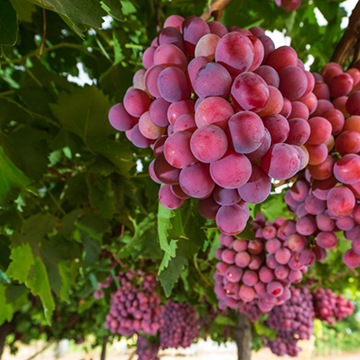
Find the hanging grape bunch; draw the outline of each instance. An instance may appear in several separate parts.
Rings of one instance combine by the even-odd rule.
[[[219,308],[238,308],[242,312],[248,314],[251,319],[256,319],[260,313],[269,313],[273,308],[286,302],[291,298],[290,285],[296,283],[300,283],[307,268],[315,262],[318,253],[308,248],[307,238],[296,231],[296,222],[282,218],[276,219],[273,223],[266,221],[262,214],[258,213],[256,219],[253,223],[254,236],[255,240],[237,239],[231,236],[220,235],[221,246],[216,253],[216,258],[221,261],[217,264],[214,276],[215,282],[215,292],[219,300]]]
[[[214,220],[223,234],[232,235],[242,233],[250,216],[247,203],[261,203],[269,196],[271,188],[271,179],[285,180],[291,178],[307,165],[307,152],[303,145],[308,140],[311,130],[306,121],[291,121],[300,112],[312,105],[305,102],[314,87],[314,77],[304,67],[293,48],[286,46],[276,49],[271,39],[259,28],[255,27],[250,31],[233,26],[228,29],[217,21],[208,22],[193,16],[186,19],[174,15],[167,19],[162,30],[142,56],[145,70],[140,70],[134,75],[133,84],[124,97],[123,102],[113,106],[109,113],[109,121],[115,129],[126,132],[128,138],[136,147],[145,148],[151,146],[154,152],[154,158],[149,167],[149,174],[154,181],[162,185],[159,191],[160,204],[170,209],[177,209],[190,197],[199,199],[199,210],[201,215],[208,219]]]
[[[309,155],[309,164],[304,176],[298,180],[286,194],[285,199],[291,211],[295,213],[298,218],[296,228],[300,234],[313,238],[313,242],[324,250],[322,260],[326,257],[326,250],[336,248],[338,241],[337,233],[343,231],[346,239],[351,241],[351,249],[347,250],[343,257],[344,263],[351,268],[356,268],[360,266],[360,207],[359,203],[360,195],[360,109],[359,105],[360,93],[360,71],[355,67],[344,72],[339,64],[329,62],[322,70],[322,74],[315,74],[316,81],[313,93],[315,97],[312,101],[315,106],[311,118],[308,122],[312,128],[311,137],[305,145]]]
[[[120,272],[117,278],[120,285],[116,291],[111,296],[111,305],[109,313],[106,317],[105,328],[109,329],[114,334],[118,334],[127,336],[131,336],[137,333],[141,332],[146,334],[155,335],[163,323],[162,316],[163,307],[158,296],[155,291],[156,283],[155,277],[151,275],[145,275],[139,270],[137,273],[127,272],[128,273]]]

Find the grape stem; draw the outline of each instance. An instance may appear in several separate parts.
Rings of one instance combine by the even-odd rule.
[[[201,16],[202,19],[206,21],[210,19],[212,17],[214,17],[215,21],[220,21],[223,10],[230,2],[232,0],[212,0],[206,10]]]
[[[360,2],[359,0],[351,15],[349,20],[349,24],[342,37],[340,41],[337,45],[330,61],[336,62],[340,64],[346,59],[350,51],[353,46],[357,41],[360,34]],[[358,54],[354,54],[355,58]]]

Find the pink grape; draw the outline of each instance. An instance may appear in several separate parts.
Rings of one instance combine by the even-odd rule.
[[[265,243],[265,247],[268,253],[270,254],[274,254],[278,250],[281,248],[281,242],[277,239],[270,239]]]
[[[279,88],[280,80],[279,76],[277,72],[273,67],[267,65],[263,65],[253,71],[256,73],[256,74],[263,78],[268,85],[277,88]]]
[[[149,111],[148,111],[141,115],[141,116],[138,123],[139,129],[142,135],[147,138],[153,140],[155,140],[159,138],[164,134],[165,128],[161,127],[158,126],[153,123],[150,118]]]
[[[340,134],[343,129],[345,122],[344,116],[342,112],[340,110],[336,109],[330,109],[323,114],[323,117],[327,119],[330,123],[332,126],[332,135],[336,136]]]
[[[264,133],[265,135],[263,140],[259,148],[256,150],[246,155],[249,159],[252,162],[260,159],[267,153],[270,148],[271,144],[271,136],[269,131],[265,128],[264,129]]]
[[[343,182],[341,183],[353,185],[359,182],[360,176],[360,156],[355,154],[347,154],[340,159],[335,163],[334,170],[334,175],[338,181]]]
[[[350,214],[355,205],[355,197],[351,190],[343,186],[339,186],[330,190],[328,194],[327,205],[328,209],[334,213],[338,215],[346,215]]]
[[[153,149],[154,155],[155,157],[159,156],[163,151],[165,140],[166,142],[167,136],[165,135],[156,140],[156,143],[155,141]]]
[[[185,55],[183,51],[178,47],[171,43],[167,43],[157,47],[154,53],[154,65],[161,65],[177,67],[183,71],[185,71],[187,67],[187,60]]]
[[[210,33],[210,29],[207,23],[203,20],[197,17],[192,17],[194,18],[187,19],[183,22],[182,27],[182,31],[186,50],[188,55],[194,56],[195,50],[196,45],[201,38],[205,35]]]
[[[167,26],[169,27],[164,27],[160,32],[158,36],[158,41],[159,45],[168,44],[172,44],[176,46],[180,49],[181,49],[183,53],[185,52],[185,48],[184,43],[182,36],[182,35],[179,30],[175,27]]]
[[[168,137],[165,142],[164,147],[164,155],[167,162],[171,165],[176,168],[182,169],[196,162],[196,160],[191,150],[191,140],[192,134],[186,131],[181,131],[173,134]]]
[[[251,163],[245,155],[239,154],[232,152],[228,152],[223,158],[214,162],[210,164],[210,173],[213,180],[217,185],[227,189],[235,189],[242,186],[247,183],[250,178],[252,170]]]
[[[210,60],[202,55],[191,60],[188,65],[187,70],[187,75],[190,81],[192,88],[194,87],[194,83],[195,77],[201,67],[211,62],[210,61]]]
[[[292,109],[291,113],[288,118],[290,121],[290,119],[299,118],[306,120],[308,120],[309,116],[309,110],[308,108],[303,102],[299,101],[293,101],[292,104]]]
[[[318,214],[316,217],[316,221],[318,229],[325,232],[329,232],[334,230],[335,228],[335,221],[331,219],[331,218],[324,214]]]
[[[211,97],[205,99],[200,103],[195,112],[195,120],[196,124],[199,128],[205,125],[214,125],[218,126],[224,130],[226,127],[229,120],[233,115],[234,111],[232,107],[227,100],[220,97]]]
[[[185,168],[181,170],[179,180],[180,185],[183,191],[188,195],[195,198],[205,198],[209,196],[212,192],[215,185],[213,181],[210,176],[209,167],[208,165],[200,163],[196,163]]]
[[[277,250],[275,254],[275,258],[278,263],[282,265],[283,265],[287,264],[290,260],[291,256],[292,255],[290,250],[286,248],[282,248],[278,250]]]
[[[282,180],[288,179],[295,175],[300,169],[301,164],[299,155],[295,148],[287,144],[280,143],[272,146],[267,153],[261,160],[260,165],[265,172],[271,177],[275,179]]]
[[[346,103],[346,109],[350,115],[360,115],[360,91],[358,91],[349,96],[349,97]]]
[[[268,102],[270,97],[269,88],[265,81],[258,75],[254,73],[250,72],[246,72],[237,76],[232,85],[231,90],[231,94],[232,98],[239,107],[247,111],[250,110],[254,112],[258,112],[264,109]]]
[[[248,179],[247,183],[237,189],[242,199],[247,202],[252,203],[258,204],[264,202],[270,194],[271,188],[271,180],[267,174],[259,167],[254,165],[252,169],[251,177]]]
[[[145,83],[145,86],[147,90],[152,96],[157,98],[161,97],[158,87],[158,81],[159,75],[165,68],[165,66],[161,65],[156,65],[158,66],[153,66],[146,71],[144,79]]]
[[[151,140],[143,136],[139,128],[139,124],[137,124],[129,131],[131,131],[130,136],[130,140],[136,147],[143,148],[148,148],[153,142],[153,140]]]
[[[261,118],[257,115],[252,112],[248,111],[244,111],[236,114],[231,117],[228,124],[233,146],[236,152],[246,154],[252,153],[259,148],[263,141],[265,136],[265,132],[263,123]]]
[[[341,155],[351,154],[351,153],[355,154],[360,152],[360,133],[359,133],[355,131],[346,131],[342,133],[336,138],[335,144],[335,148],[340,154]]]
[[[338,242],[337,236],[332,232],[321,232],[317,234],[316,238],[316,242],[319,247],[326,249],[332,249],[336,247]]]
[[[269,86],[269,100],[267,104],[263,110],[257,113],[260,117],[263,117],[278,114],[280,113],[283,107],[283,97],[280,91],[276,88],[272,86]]]
[[[230,32],[222,37],[218,44],[215,54],[215,59],[217,63],[221,64],[226,67],[232,77],[235,77],[239,74],[248,70],[251,66],[253,62],[254,58],[254,48],[252,43],[250,39],[246,36],[238,32]]]
[[[245,229],[249,216],[249,209],[246,203],[240,203],[235,205],[229,206],[221,206],[217,213],[216,218],[216,223],[219,229],[224,233],[229,235],[233,235],[241,233]]]
[[[285,142],[285,141],[288,137],[290,130],[289,123],[287,119],[278,113],[277,115],[273,115],[265,117],[263,119],[264,126],[267,128],[270,133],[272,141],[272,144],[280,143]]]
[[[137,124],[138,120],[138,119],[132,116],[126,111],[124,106],[121,102],[117,104],[113,105],[109,111],[108,117],[110,123],[113,128],[119,131],[126,131],[131,129]]]
[[[258,281],[258,276],[256,272],[251,270],[246,270],[243,275],[242,280],[243,283],[248,286],[253,287]]]
[[[166,160],[164,156],[164,154],[160,154],[155,160],[154,165],[154,171],[158,179],[162,182],[169,185],[178,184],[179,180],[180,170],[170,165]]]
[[[170,188],[174,195],[181,199],[185,199],[184,200],[189,198],[189,196],[183,192],[180,186],[181,185],[175,184],[174,185],[170,185]]]
[[[203,65],[198,71],[195,76],[193,83],[193,87],[196,94],[201,98],[205,98],[213,96],[217,96],[222,97],[226,99],[229,95],[232,81],[231,77],[227,70],[221,65],[216,63],[210,62],[210,63]]]
[[[350,249],[346,251],[343,256],[343,261],[347,267],[348,266],[350,268],[356,268],[360,266],[360,256],[351,249]]]
[[[196,125],[195,121],[194,114],[188,113],[189,114],[184,114],[178,117],[175,122],[173,126],[173,132],[175,133],[179,131],[183,131],[194,132],[196,129]]]
[[[243,275],[243,273],[242,269],[241,269],[236,266],[231,266],[227,269],[226,274],[226,278],[232,283],[238,283],[241,279]]]
[[[264,52],[265,54],[264,46],[260,40],[257,37],[253,36],[249,36],[249,38],[251,41],[253,45],[254,49],[254,59],[251,66],[250,65],[249,71],[253,71],[257,69],[262,63],[264,58]]]
[[[154,53],[156,49],[154,46],[150,46],[150,47],[146,49],[143,55],[142,62],[145,68],[148,69],[154,65],[154,60],[153,62],[154,54]]]
[[[284,68],[279,72],[280,82],[279,89],[285,97],[291,100],[296,100],[303,96],[306,90],[308,85],[308,81],[305,72],[296,66],[289,66]]]
[[[179,30],[180,30],[182,24],[184,20],[184,19],[182,16],[178,15],[171,15],[165,20],[164,24],[164,28],[169,27],[173,27]]]
[[[161,184],[163,183],[157,178],[157,177],[154,170],[154,165],[155,159],[153,159],[149,165],[148,171],[149,173],[150,178],[156,183]],[[174,195],[176,195],[175,193]]]
[[[139,117],[149,109],[151,102],[151,101],[147,94],[143,91],[139,89],[132,89],[127,92],[124,97],[123,104],[125,108],[125,109],[130,115],[135,117]]]
[[[220,205],[215,202],[212,196],[210,196],[205,199],[200,199],[198,203],[198,210],[201,216],[207,219],[211,220],[215,220],[218,209],[219,211]]]
[[[311,129],[311,133],[309,138],[308,140],[308,144],[313,145],[319,145],[327,141],[329,138],[332,132],[332,127],[330,122],[324,118],[322,117],[314,117],[310,119],[309,118],[308,124],[309,123]]]
[[[297,67],[297,61],[298,59],[296,51],[292,48],[288,46],[282,46],[270,53],[270,54],[267,59],[267,65],[271,66],[279,73],[285,68],[291,66]]]
[[[190,147],[192,152],[196,159],[204,163],[211,163],[220,159],[224,156],[228,148],[228,140],[226,135],[224,131],[220,128],[214,125],[206,125],[196,130],[191,137]]]
[[[352,90],[354,81],[350,74],[344,73],[336,75],[331,79],[331,80],[329,84],[330,91],[330,95],[333,97],[340,97],[346,95]]]
[[[161,98],[156,98],[151,104],[149,110],[149,115],[152,122],[154,124],[160,127],[165,127],[169,125],[169,122],[167,116],[168,109],[170,105],[170,103],[165,100]]]
[[[245,302],[249,302],[253,300],[255,297],[255,292],[252,287],[249,287],[245,285],[241,285],[239,293],[239,297]]]
[[[282,295],[284,291],[284,289],[283,285],[279,282],[277,281],[273,281],[275,282],[269,282],[271,283],[267,284],[267,292],[272,295],[276,297],[278,297]]]
[[[172,103],[169,107],[167,111],[167,117],[171,125],[174,125],[176,121],[181,115],[194,113],[194,104],[192,100],[191,99],[187,99],[185,100],[180,100],[182,101]]]
[[[219,36],[220,38],[227,34],[228,32],[227,28],[224,25],[217,21],[212,21],[208,22],[208,25],[212,34],[215,34]]]
[[[196,45],[195,50],[195,57],[202,56],[206,57],[210,60],[213,60],[215,57],[215,52],[217,45],[221,38],[217,35],[211,33],[205,35],[201,38],[200,39]]]
[[[275,45],[271,38],[269,36],[265,35],[262,35],[258,36],[258,38],[262,43],[264,47],[264,55],[263,64],[267,62],[268,57],[275,49]]]
[[[213,194],[214,200],[220,205],[228,206],[236,204],[241,200],[240,196],[237,191],[236,189],[225,189],[220,187],[216,187]]]
[[[180,207],[183,204],[184,200],[179,198],[172,193],[170,186],[171,185],[165,184],[160,188],[159,193],[159,200],[161,204],[165,207],[169,209],[176,209]]]
[[[317,165],[309,165],[309,167],[308,168],[312,177],[317,180],[325,180],[330,178],[333,174],[333,169],[335,161],[334,160],[332,156],[328,155],[326,159],[321,163]]]
[[[322,163],[327,159],[328,155],[328,149],[325,143],[323,143],[319,145],[311,145],[307,144],[306,147],[307,150],[309,155],[309,165],[318,165]]]
[[[259,271],[259,278],[263,283],[267,284],[273,281],[275,277],[273,271],[267,267],[263,266]]]
[[[235,257],[235,261],[236,265],[240,267],[240,268],[244,268],[248,266],[250,263],[251,259],[250,255],[246,252],[244,251],[240,251],[242,252],[238,252]]]
[[[183,71],[176,67],[168,67],[162,71],[159,75],[157,84],[160,95],[168,102],[174,102],[184,100],[189,97],[190,93],[186,77]]]

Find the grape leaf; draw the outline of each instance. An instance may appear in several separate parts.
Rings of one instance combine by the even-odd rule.
[[[57,104],[50,104],[50,108],[55,117],[58,119],[63,126],[65,130],[68,130],[80,136],[87,147],[91,141],[99,141],[100,138],[106,138],[110,135],[116,133],[107,120],[110,103],[107,97],[98,89],[94,86],[87,86],[83,88],[77,88],[73,91],[69,93],[63,92],[59,95]]]
[[[30,184],[30,179],[25,176],[23,172],[16,167],[7,156],[4,151],[4,150],[0,145],[0,161],[1,175],[0,198],[0,204],[2,205],[10,199],[11,196],[16,197],[20,190],[25,188],[26,186]]]
[[[0,325],[1,325],[6,321],[11,321],[13,314],[13,309],[12,305],[7,303],[6,294],[6,289],[5,285],[1,284],[0,285],[0,310],[1,308],[0,315]]]
[[[11,46],[15,44],[17,40],[18,29],[17,20],[17,14],[14,8],[9,0],[2,0],[0,3],[0,57],[2,54],[2,46],[4,45]]]
[[[49,324],[51,323],[51,317],[55,307],[54,301],[51,292],[48,275],[45,267],[42,261],[39,257],[35,257],[35,262],[30,274],[29,278],[25,282],[26,286],[31,290],[32,294],[39,296],[41,300],[44,307],[44,311],[46,319]]]
[[[11,250],[10,258],[12,261],[9,266],[6,273],[11,279],[16,280],[20,283],[24,283],[28,277],[31,269],[34,264],[34,258],[32,250],[29,244],[26,243],[16,247]]]

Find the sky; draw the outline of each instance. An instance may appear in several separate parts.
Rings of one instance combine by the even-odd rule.
[[[95,83],[88,75],[84,70],[82,64],[78,62],[77,66],[79,70],[79,76],[74,76],[68,75],[68,81],[77,83],[78,85],[83,86],[86,84],[91,85]],[[285,36],[282,32],[275,30],[274,32],[266,31],[266,34],[271,37],[275,44],[276,48],[285,45],[290,45],[291,41],[291,37]],[[347,11],[348,17],[351,13],[355,7],[358,0],[347,0],[340,5]],[[323,26],[327,25],[327,21],[322,14],[319,9],[315,8],[315,14],[319,25]],[[103,28],[105,29],[110,27],[111,22],[112,18],[109,16],[107,16],[102,19],[104,19]],[[308,60],[305,64],[306,69],[309,70],[312,63],[313,63],[314,59],[311,55]],[[349,17],[343,19],[341,26],[343,28],[348,27]]]

